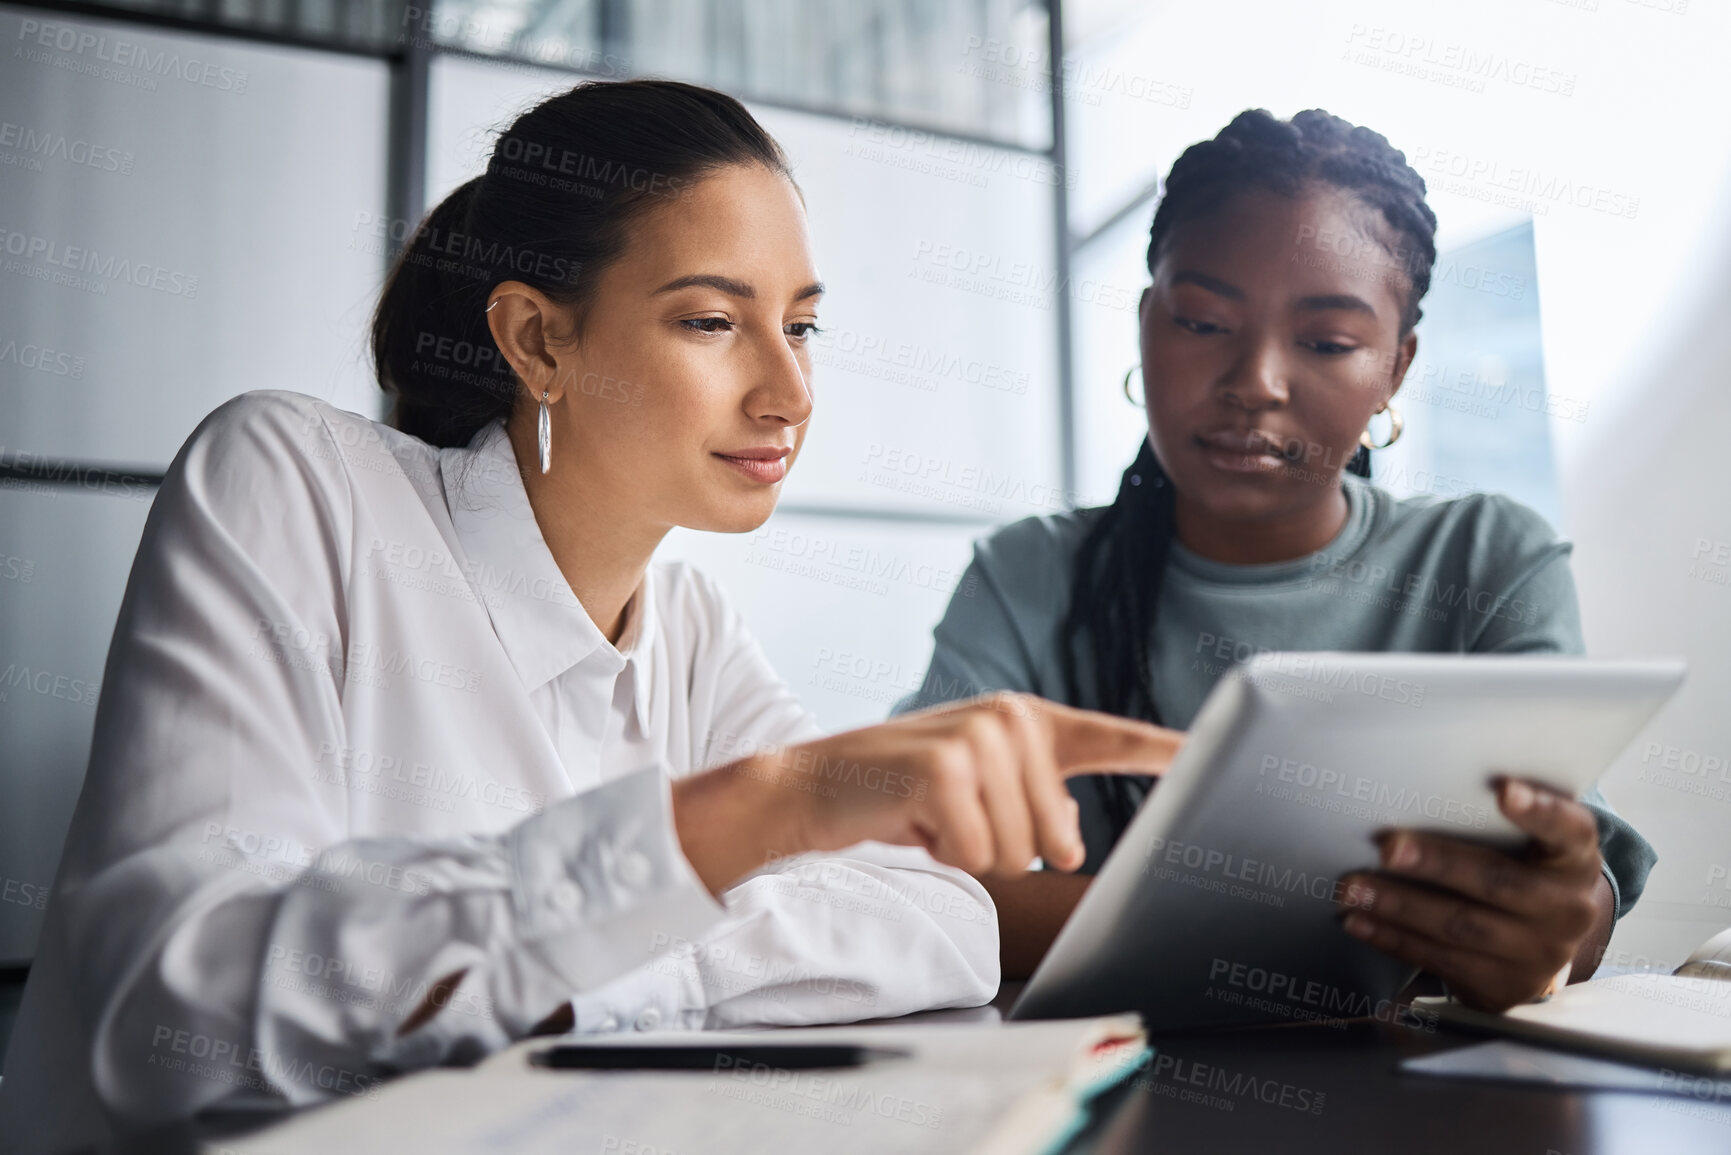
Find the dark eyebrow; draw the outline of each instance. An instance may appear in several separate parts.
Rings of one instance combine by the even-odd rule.
[[[694,286],[704,286],[713,288],[730,295],[746,299],[755,299],[756,293],[752,286],[742,281],[715,274],[693,274],[673,279],[654,291],[656,295]]]
[[[1334,310],[1341,309],[1362,312],[1376,317],[1376,312],[1373,306],[1361,298],[1350,294],[1338,294],[1334,295],[1318,295],[1303,298],[1297,302],[1297,308],[1307,310]]]
[[[696,286],[710,287],[727,294],[744,299],[755,299],[757,295],[754,287],[747,283],[736,279],[714,274],[693,274],[674,279],[661,286],[652,296]],[[793,298],[797,302],[823,294],[826,290],[822,282],[813,282],[800,289]]]
[[[1234,285],[1211,276],[1195,271],[1185,270],[1175,274],[1172,279],[1172,285],[1191,283],[1217,295],[1236,301],[1244,300],[1244,292]]]

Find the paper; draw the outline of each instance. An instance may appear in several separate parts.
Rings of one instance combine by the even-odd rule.
[[[1422,998],[1413,1000],[1414,1009],[1436,1013],[1442,1020],[1492,1032],[1524,1037],[1562,1047],[1600,1052],[1616,1060],[1698,1070],[1731,1071],[1731,982],[1648,973],[1631,973],[1593,980],[1565,988],[1545,1001],[1518,1005],[1501,1014],[1483,1013],[1446,999]]]
[[[384,1087],[377,1098],[320,1109],[257,1136],[225,1141],[222,1149],[237,1155],[276,1155],[414,1150],[419,1155],[457,1155],[497,1151],[536,1155],[712,1155],[731,1152],[798,1151],[822,1155],[877,1155],[882,1152],[1040,1151],[1040,1132],[1068,1122],[1079,1108],[1075,1088],[1098,1079],[1090,1059],[1102,1039],[1133,1035],[1137,1045],[1117,1051],[1141,1052],[1139,1023],[1130,1018],[979,1026],[954,1025],[780,1030],[773,1033],[775,1043],[852,1042],[910,1049],[915,1057],[835,1070],[791,1071],[756,1065],[714,1072],[565,1072],[531,1067],[527,1056],[552,1040],[522,1043],[467,1072],[438,1071],[412,1076]],[[639,1033],[621,1042],[704,1045],[767,1041],[761,1032]],[[1020,1134],[1003,1134],[1012,1119]]]

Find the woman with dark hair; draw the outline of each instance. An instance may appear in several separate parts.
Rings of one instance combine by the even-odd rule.
[[[208,416],[178,453],[151,511],[115,628],[88,770],[0,1094],[0,1129],[13,1151],[57,1150],[210,1109],[277,1107],[366,1092],[390,1072],[474,1058],[540,1028],[586,1032],[849,1020],[989,1001],[998,986],[996,921],[973,872],[1020,872],[1035,854],[1073,868],[1083,849],[1063,774],[1089,768],[1163,769],[1178,740],[1162,728],[1004,694],[824,739],[711,582],[686,566],[650,563],[669,528],[748,531],[769,517],[812,410],[808,343],[820,294],[798,193],[776,144],[732,98],[678,83],[583,84],[528,111],[499,138],[487,168],[429,213],[389,277],[373,328],[378,375],[394,406],[390,427],[292,392],[245,393]]]
[[[935,652],[922,689],[898,708],[1006,688],[1185,729],[1220,675],[1242,658],[1268,650],[1581,654],[1583,647],[1568,550],[1536,513],[1498,495],[1397,500],[1370,482],[1369,451],[1399,437],[1403,421],[1391,403],[1418,348],[1414,330],[1435,257],[1435,223],[1422,179],[1380,134],[1313,109],[1283,122],[1260,110],[1243,112],[1214,139],[1189,147],[1173,166],[1151,228],[1139,325],[1148,431],[1112,505],[1023,521],[982,542],[935,634]],[[1438,836],[1398,832],[1381,840],[1381,872],[1344,879],[1344,930],[1445,979],[1461,998],[1498,1010],[1545,990],[1567,963],[1575,980],[1591,976],[1616,920],[1636,902],[1655,854],[1595,789],[1578,803],[1512,781],[1501,788],[1503,812],[1536,838],[1537,851],[1522,860]],[[1030,973],[1154,783],[1153,778],[1082,776],[1067,783],[1079,805],[1088,854],[1080,875],[1033,874],[988,885],[999,909],[1006,976]]]

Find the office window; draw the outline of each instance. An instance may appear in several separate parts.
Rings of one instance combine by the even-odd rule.
[[[915,0],[437,0],[414,25],[440,43],[488,55],[574,69],[605,78],[655,75],[718,87],[746,99],[903,122],[1034,147],[1045,147],[1050,139],[1046,6],[1036,0],[972,0],[936,4]]]
[[[1547,391],[1541,342],[1540,297],[1531,221],[1439,254],[1418,329],[1419,353],[1393,403],[1406,419],[1405,430],[1396,445],[1373,454],[1373,478],[1396,495],[1429,494],[1447,498],[1477,491],[1504,492],[1541,513],[1560,531],[1563,524],[1551,443],[1552,419],[1585,420],[1586,402]],[[1374,437],[1386,437],[1386,417],[1372,421]]]
[[[199,21],[267,37],[280,37],[360,50],[386,48],[397,39],[412,7],[401,0],[80,0],[93,16],[101,15],[104,9]]]

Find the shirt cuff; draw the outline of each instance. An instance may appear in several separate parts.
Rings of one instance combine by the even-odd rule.
[[[588,990],[644,965],[675,942],[692,940],[721,918],[725,910],[702,885],[679,845],[673,823],[670,781],[659,766],[651,766],[550,806],[542,814],[517,826],[508,837],[507,850],[513,873],[511,897],[519,942],[561,986],[563,994]]]
[[[702,1029],[707,1013],[707,1003],[696,959],[688,943],[663,952],[655,960],[598,989],[574,995],[571,1000],[574,1022],[572,1034],[605,1034],[624,1031],[691,1030]]]
[[[1619,884],[1616,876],[1607,862],[1602,859],[1601,864],[1601,870],[1613,894],[1613,924],[1620,920],[1623,910]]]

